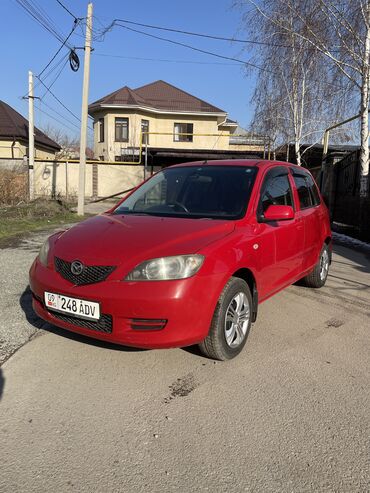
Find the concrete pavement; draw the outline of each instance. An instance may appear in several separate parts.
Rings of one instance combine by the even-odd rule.
[[[368,384],[370,375],[370,260],[364,255],[337,245],[328,285],[319,291],[293,286],[261,305],[258,321],[253,327],[245,350],[236,360],[218,364],[200,356],[194,348],[157,351],[142,351],[110,346],[43,325],[44,329],[37,329],[39,321],[31,316],[26,267],[34,253],[31,247],[1,250],[0,259],[4,269],[2,293],[6,292],[7,312],[1,300],[7,331],[37,334],[2,366],[0,376],[0,492],[80,491],[85,492],[168,492],[172,491],[263,492],[311,491],[370,492],[370,388]]]

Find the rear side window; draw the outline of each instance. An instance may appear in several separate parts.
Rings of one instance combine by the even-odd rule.
[[[287,171],[284,169],[280,172],[275,168],[268,173],[262,187],[258,211],[259,214],[264,214],[270,205],[284,205],[293,206],[292,194]]]
[[[310,189],[311,196],[312,202],[314,206],[319,205],[321,202],[320,196],[316,185],[313,179],[310,175],[307,175],[306,178],[308,185]]]
[[[300,204],[300,208],[303,209],[315,206],[320,204],[320,197],[313,179],[310,175],[293,173],[293,177],[298,193]]]

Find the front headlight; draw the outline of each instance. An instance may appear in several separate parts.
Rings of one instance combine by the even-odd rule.
[[[159,258],[153,259],[142,263],[129,273],[125,279],[127,281],[147,281],[168,280],[183,279],[191,277],[199,270],[202,265],[204,260],[204,256],[196,254],[197,255],[183,255]]]
[[[49,249],[50,247],[49,240],[47,239],[41,247],[39,253],[38,257],[40,262],[45,266],[47,266]]]

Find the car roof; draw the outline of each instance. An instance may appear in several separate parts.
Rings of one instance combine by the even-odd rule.
[[[263,168],[272,166],[276,165],[276,166],[280,165],[296,167],[301,168],[294,164],[287,162],[283,161],[279,161],[256,159],[232,159],[230,160],[208,160],[200,161],[188,162],[177,164],[170,166],[171,168],[173,167],[210,166],[247,166],[245,167],[255,166],[259,168]]]

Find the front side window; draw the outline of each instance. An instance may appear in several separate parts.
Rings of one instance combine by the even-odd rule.
[[[148,136],[149,128],[149,120],[142,119],[141,122],[142,141],[142,144],[149,144],[149,134]]]
[[[99,118],[99,123],[98,121],[99,129],[99,142],[104,142],[104,136],[105,132],[104,125],[104,118]]]
[[[174,126],[174,141],[177,142],[193,142],[193,124],[189,123],[175,123]]]
[[[262,216],[270,205],[280,205],[293,206],[292,192],[289,181],[287,169],[276,168],[268,172],[263,183],[261,191],[258,212]]]
[[[214,166],[209,165],[200,167],[192,166],[172,168],[165,169],[151,178],[120,204],[114,212],[116,214],[143,214],[190,218],[201,218],[236,219],[241,218],[245,214],[258,169],[254,167],[230,166]]]
[[[128,142],[129,136],[129,120],[128,118],[116,117],[115,120],[115,141],[118,142]]]

